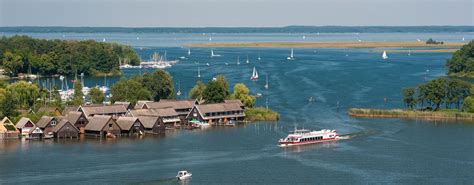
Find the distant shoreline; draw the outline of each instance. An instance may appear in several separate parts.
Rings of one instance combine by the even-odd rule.
[[[443,44],[427,44],[424,42],[409,41],[387,42],[367,42],[361,41],[363,42],[238,42],[232,43],[228,42],[218,43],[204,43],[190,44],[185,47],[210,47],[214,48],[223,47],[235,47],[258,48],[425,48],[448,49],[457,49],[466,43],[458,42],[446,42]]]

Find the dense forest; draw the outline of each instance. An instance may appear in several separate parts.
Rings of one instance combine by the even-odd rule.
[[[474,72],[474,40],[470,41],[467,45],[465,45],[459,50],[454,53],[451,59],[450,58],[446,64],[446,65],[448,69],[448,74],[453,76],[464,76],[469,77],[473,75],[469,75]]]
[[[80,73],[96,75],[106,73],[110,73],[119,74],[119,60],[128,60],[131,65],[137,65],[140,61],[139,57],[131,47],[113,43],[108,43],[98,42],[91,40],[83,41],[61,40],[54,40],[36,39],[26,36],[14,36],[12,37],[2,37],[0,40],[0,64],[5,71],[7,75],[15,76],[19,73],[27,73],[45,75],[53,75],[58,74],[67,75],[80,74]]]

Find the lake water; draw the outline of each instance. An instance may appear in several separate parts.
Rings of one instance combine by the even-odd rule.
[[[173,178],[179,169],[187,169],[194,174],[188,184],[474,184],[474,123],[446,123],[391,119],[361,119],[348,117],[347,110],[351,107],[395,108],[403,106],[401,99],[401,88],[416,85],[445,74],[444,63],[452,54],[444,53],[412,53],[410,57],[405,53],[389,53],[389,61],[382,61],[380,52],[373,52],[369,49],[295,49],[295,61],[286,61],[291,49],[218,48],[213,51],[223,57],[210,58],[210,48],[192,48],[189,58],[168,69],[175,79],[176,86],[186,93],[196,83],[198,66],[201,71],[201,80],[207,81],[217,74],[224,74],[231,85],[243,81],[253,93],[262,93],[263,97],[257,100],[257,105],[264,106],[268,100],[268,106],[281,114],[281,120],[276,123],[249,124],[234,128],[212,128],[205,130],[181,130],[170,133],[163,137],[123,138],[112,140],[84,139],[80,141],[53,141],[39,142],[3,141],[0,145],[0,184],[38,183],[65,184],[180,184]],[[209,35],[195,34],[180,34],[86,33],[43,33],[28,33],[37,38],[93,39],[131,44],[144,59],[154,52],[166,52],[169,59],[186,56],[187,49],[181,46],[188,43],[208,42]],[[311,41],[336,40],[411,40],[432,38],[445,41],[459,41],[463,36],[468,40],[474,38],[473,33],[440,33],[320,34],[262,34],[212,34],[212,42],[245,41],[296,41],[304,35]],[[350,138],[336,142],[282,149],[276,146],[278,139],[286,136],[295,125],[309,129],[336,129],[340,133]],[[103,78],[86,78],[86,86],[103,85]],[[249,80],[254,65],[259,73],[261,79],[255,83]],[[126,70],[125,77],[140,73],[140,70]],[[269,80],[269,90],[264,89],[266,74]],[[108,84],[112,84],[120,78],[107,78]],[[308,102],[309,97],[314,97],[315,102]],[[241,65],[235,64],[239,55]],[[250,64],[245,63],[248,54]],[[256,61],[259,54],[263,60]]]

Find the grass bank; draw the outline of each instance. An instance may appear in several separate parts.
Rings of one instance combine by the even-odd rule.
[[[254,108],[247,108],[245,109],[246,121],[278,121],[279,119],[279,114],[276,112],[266,108],[262,107],[258,107]]]
[[[431,120],[444,121],[474,121],[474,113],[463,112],[456,110],[427,111],[417,111],[398,109],[374,109],[354,108],[349,109],[349,115],[354,117],[377,118],[396,118],[419,119]]]
[[[363,41],[361,42],[252,42],[218,43],[200,43],[187,45],[186,47],[243,47],[266,48],[400,48],[404,47],[419,48],[448,48],[452,49],[454,47],[459,48],[466,43],[449,42],[442,44],[427,44],[423,42],[400,41],[398,42],[367,42]]]

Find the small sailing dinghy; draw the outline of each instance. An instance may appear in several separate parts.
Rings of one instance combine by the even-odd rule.
[[[190,179],[192,176],[192,174],[187,171],[183,170],[185,171],[179,171],[176,177],[178,180],[183,180]]]
[[[246,62],[247,64],[250,63],[248,55],[247,56]]]
[[[258,73],[255,67],[256,66],[254,66],[251,78],[249,78],[253,81],[259,80],[258,79]]]
[[[211,50],[211,58],[214,57],[219,57],[222,56],[218,54],[214,54],[213,50]]]
[[[237,65],[240,65],[239,57],[240,58],[238,55],[237,61]]]
[[[294,54],[293,49],[291,49],[291,53],[289,57],[287,57],[287,60],[294,60]]]
[[[382,55],[382,58],[385,59],[383,60],[388,59],[388,57],[386,51],[384,51]]]

